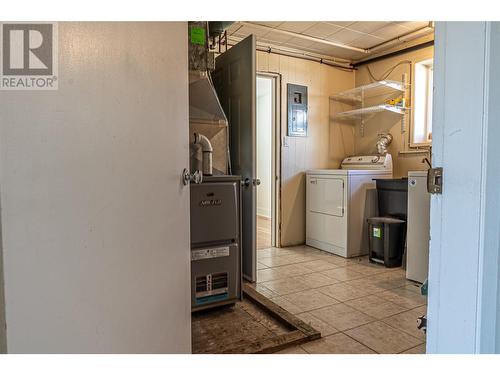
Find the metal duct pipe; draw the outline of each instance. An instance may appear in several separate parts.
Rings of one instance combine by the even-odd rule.
[[[213,174],[212,161],[213,149],[209,139],[205,136],[199,133],[194,133],[194,144],[201,146],[202,152],[202,169],[203,175],[211,176]]]
[[[383,155],[387,154],[387,148],[391,143],[393,139],[392,135],[389,133],[384,133],[379,135],[376,145],[377,151],[379,155]]]

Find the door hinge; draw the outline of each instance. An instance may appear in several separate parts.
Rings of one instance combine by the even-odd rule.
[[[443,184],[443,169],[442,167],[438,167],[436,168],[432,168],[428,169],[427,176],[427,191],[431,194],[442,194]]]

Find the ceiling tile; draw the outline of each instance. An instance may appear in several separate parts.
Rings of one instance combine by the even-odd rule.
[[[278,45],[286,42],[292,39],[293,37],[276,32],[271,31],[264,36],[265,37],[258,38],[258,42],[259,41],[267,43],[274,44]]]
[[[318,54],[339,58],[346,59],[351,59],[358,58],[365,55],[361,52],[359,52],[346,49],[328,45],[323,44],[321,45],[315,44],[308,49]]]
[[[275,28],[276,27],[277,27],[284,22],[282,21],[250,21],[248,22],[254,23],[260,25],[262,25]]]
[[[353,46],[361,48],[369,48],[382,43],[386,40],[385,39],[371,35],[366,34],[360,38],[355,40],[350,43]]]
[[[399,24],[395,23],[391,23],[372,33],[372,35],[380,37],[386,40],[389,40],[397,37],[407,33],[411,30]]]
[[[385,26],[391,22],[379,21],[375,22],[369,21],[364,21],[362,22],[356,22],[348,26],[348,30],[349,29],[366,33],[371,33]]]
[[[282,44],[292,48],[302,48],[311,46],[313,42],[300,38],[292,38],[284,44]]]
[[[356,22],[352,21],[324,21],[327,23],[342,27],[346,27]]]
[[[341,30],[343,28],[342,27],[326,23],[327,22],[318,22],[302,32],[302,34],[308,35],[311,36],[318,38],[325,38]]]
[[[245,37],[251,34],[254,34],[257,38],[262,37],[269,33],[269,30],[251,26],[249,25],[243,25],[243,26],[232,34],[229,35],[241,36],[239,37]]]
[[[356,31],[345,28],[327,38],[329,40],[336,41],[342,43],[349,43],[355,40],[360,38],[364,35],[366,35],[366,34]]]
[[[317,22],[306,22],[302,21],[296,22],[286,21],[288,22],[284,22],[277,28],[284,30],[293,32],[300,33],[314,25]]]
[[[402,25],[410,30],[408,31],[413,31],[424,27],[428,25],[429,23],[429,21],[399,21],[395,23]]]

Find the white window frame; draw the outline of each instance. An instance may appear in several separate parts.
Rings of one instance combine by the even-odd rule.
[[[425,127],[424,132],[428,135],[428,128],[430,122],[431,132],[432,135],[432,96],[429,97],[429,89],[432,94],[433,76],[428,74],[433,73],[433,57],[427,57],[416,61],[415,61],[412,67],[412,78],[411,87],[412,93],[411,112],[412,114],[411,119],[410,138],[409,142],[411,147],[428,147],[432,145],[432,139],[428,139],[423,142],[415,142],[415,132],[417,124],[416,117],[417,112],[416,99],[416,81],[417,65],[425,65],[432,64],[432,68],[427,71],[428,76],[426,80],[427,87],[425,88],[427,95],[427,99],[425,102],[425,117],[423,126]]]

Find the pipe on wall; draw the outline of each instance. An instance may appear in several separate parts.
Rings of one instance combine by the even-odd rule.
[[[202,134],[198,133],[194,133],[194,144],[201,146],[202,152],[202,169],[203,175],[209,176],[213,174],[212,162],[213,148],[208,138]]]

